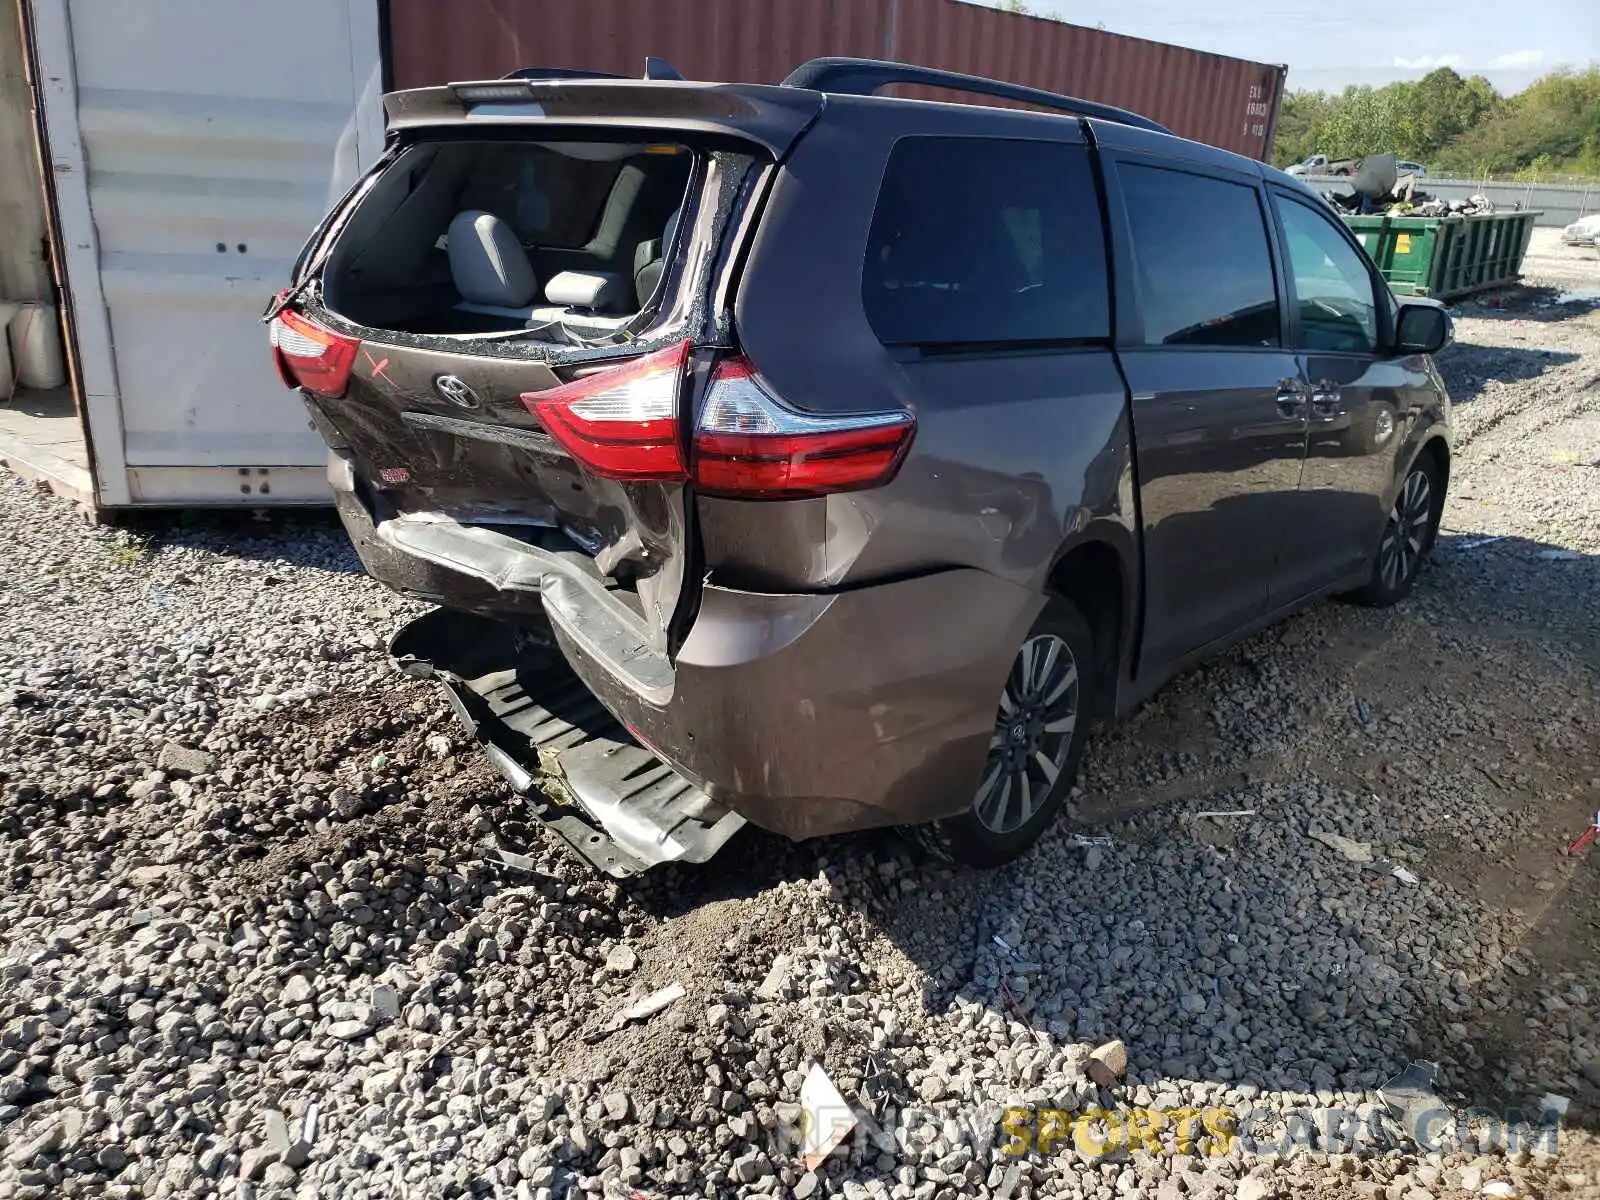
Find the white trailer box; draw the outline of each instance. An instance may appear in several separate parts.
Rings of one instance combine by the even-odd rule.
[[[284,388],[271,364],[260,314],[274,292],[286,285],[293,258],[326,209],[382,151],[381,50],[377,0],[21,0],[57,262],[77,412],[83,425],[95,507],[326,503],[323,448],[297,398]]]

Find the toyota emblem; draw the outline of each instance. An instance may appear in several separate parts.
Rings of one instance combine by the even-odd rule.
[[[434,389],[442,399],[456,406],[466,409],[478,409],[481,404],[480,399],[470,386],[454,374],[443,374],[434,379]]]

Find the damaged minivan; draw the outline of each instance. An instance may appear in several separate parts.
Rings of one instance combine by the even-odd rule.
[[[1177,138],[1136,113],[990,80],[867,60],[823,59],[776,86],[687,83],[656,67],[642,81],[544,72],[391,94],[386,155],[318,227],[268,315],[273,358],[327,442],[337,507],[369,572],[393,588],[441,606],[397,634],[391,650],[403,670],[437,679],[494,764],[553,830],[605,871],[622,876],[669,860],[706,861],[747,821],[795,839],[890,824],[910,829],[935,852],[981,866],[1010,860],[1041,836],[1069,790],[1091,721],[1128,710],[1185,665],[1319,597],[1340,592],[1377,605],[1403,598],[1432,545],[1448,477],[1448,403],[1428,355],[1450,336],[1442,307],[1393,297],[1349,234],[1313,193],[1263,164]],[[951,89],[1046,111],[878,96],[897,83]]]

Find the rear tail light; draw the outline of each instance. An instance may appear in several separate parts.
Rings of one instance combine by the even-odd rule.
[[[269,338],[278,372],[288,387],[302,386],[320,395],[335,398],[344,395],[360,341],[335,333],[288,309],[282,309],[269,322]]]
[[[751,499],[794,498],[876,487],[892,478],[913,439],[914,418],[904,411],[826,417],[804,414],[784,406],[759,383],[746,359],[725,359],[715,370],[692,446],[694,482],[706,494]],[[683,342],[616,367],[605,369],[546,391],[523,394],[522,402],[562,447],[596,476],[625,481],[683,481],[691,476],[684,459],[677,413],[690,343]]]
[[[522,402],[558,443],[594,474],[610,479],[634,481],[682,481],[686,476],[677,416],[689,342],[683,342],[616,367],[605,369],[549,390],[523,394]]]
[[[723,361],[715,371],[694,440],[693,477],[702,493],[750,499],[814,496],[879,486],[892,478],[914,437],[915,419],[904,411],[825,417],[803,414],[784,406],[759,383],[749,363],[741,357]]]

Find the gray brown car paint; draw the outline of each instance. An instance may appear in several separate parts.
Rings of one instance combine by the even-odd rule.
[[[1448,403],[1425,356],[1307,355],[1292,350],[1140,346],[1137,303],[1128,287],[1115,288],[1117,345],[977,352],[932,358],[885,349],[868,326],[860,299],[863,253],[884,164],[897,137],[919,134],[1096,141],[1104,164],[1113,279],[1129,279],[1126,225],[1117,208],[1116,162],[1122,154],[1227,176],[1308,195],[1280,173],[1222,151],[1127,127],[1010,110],[830,96],[814,126],[792,138],[731,286],[737,343],[785,403],[816,412],[910,409],[919,420],[911,452],[893,482],[875,490],[780,503],[685,497],[675,484],[665,506],[556,462],[538,465],[541,481],[564,481],[563,511],[610,543],[633,526],[662,561],[693,563],[639,582],[646,606],[668,603],[676,586],[688,618],[669,697],[644,697],[555,610],[548,615],[576,671],[614,713],[682,772],[758,824],[796,838],[963,812],[974,794],[1006,669],[1051,588],[1073,585],[1073,573],[1114,562],[1120,595],[1114,707],[1125,711],[1185,664],[1319,596],[1364,582],[1397,484],[1423,443],[1447,436]],[[362,444],[377,384],[363,364],[346,400],[317,402],[368,474],[399,453],[431,506],[511,502],[530,467],[529,450],[407,426],[404,443]],[[385,347],[403,408],[445,412],[426,385],[433,372],[452,368],[484,396],[482,421],[536,428],[514,397],[551,378],[540,364]],[[368,569],[393,586],[478,612],[531,617],[535,604],[394,554],[372,537],[370,504],[346,493],[340,506]],[[649,124],[650,86],[607,87],[609,115],[624,97]],[[1341,411],[1314,419],[1308,393],[1322,381],[1337,385]],[[770,108],[729,104],[710,122],[736,132],[742,111],[770,121]],[[1396,431],[1377,447],[1366,437],[1378,406],[1396,415]],[[641,617],[639,636],[659,648],[661,624]],[[390,112],[420,113],[427,105],[390,99]],[[1286,294],[1281,251],[1273,247],[1280,298]],[[1299,389],[1308,395],[1303,408],[1279,400]],[[693,512],[685,529],[674,527],[671,511]]]

